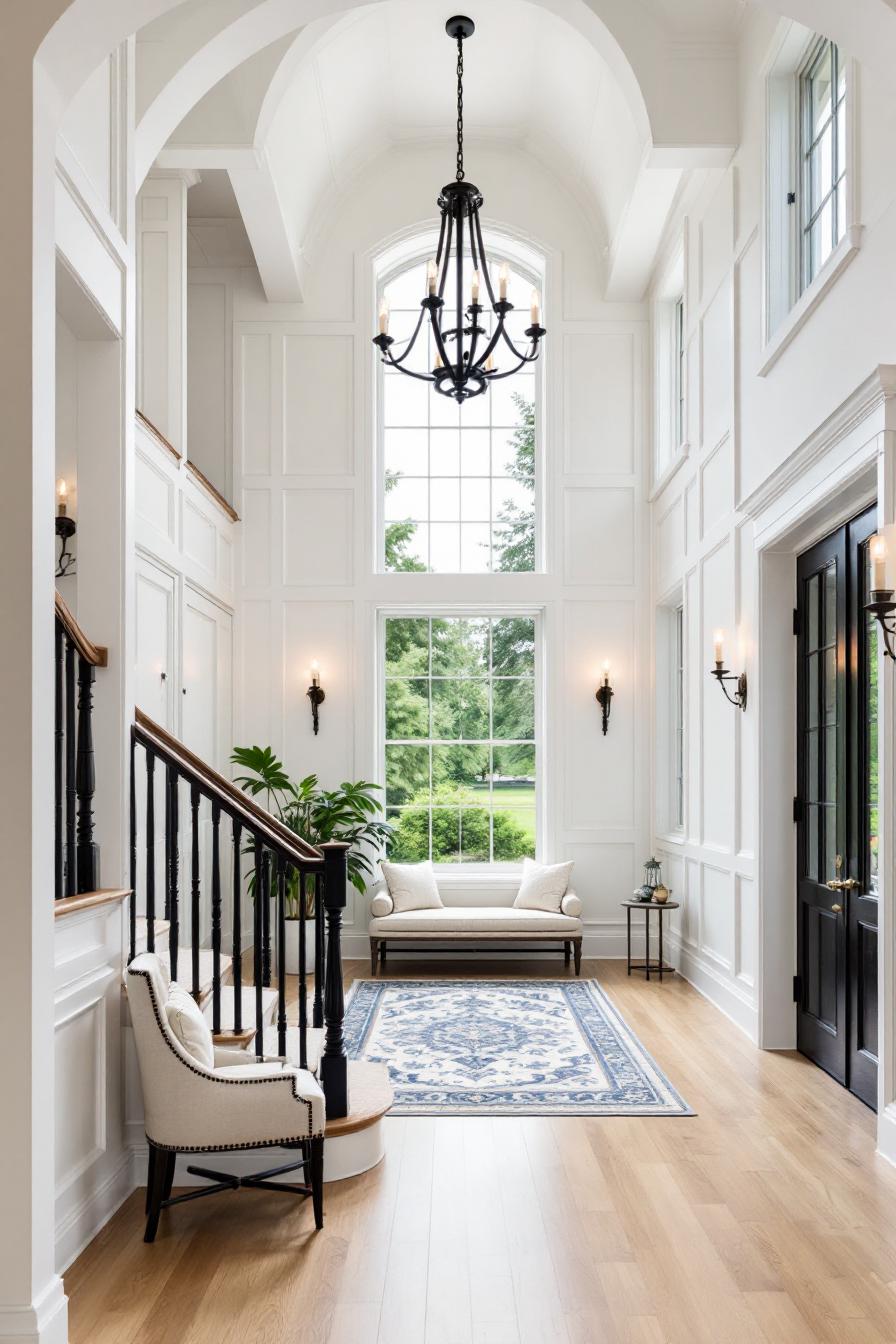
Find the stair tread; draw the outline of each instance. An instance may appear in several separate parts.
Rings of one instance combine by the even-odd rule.
[[[348,1084],[349,1114],[344,1117],[327,1119],[325,1133],[328,1140],[368,1128],[379,1121],[390,1109],[395,1099],[387,1066],[363,1060],[348,1060]]]

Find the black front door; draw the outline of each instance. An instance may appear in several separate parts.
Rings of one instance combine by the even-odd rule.
[[[870,509],[798,558],[798,640],[797,975],[798,1048],[870,1105],[876,1106],[877,1076],[877,660],[876,625],[863,608],[868,598],[868,541],[876,526],[876,509]]]

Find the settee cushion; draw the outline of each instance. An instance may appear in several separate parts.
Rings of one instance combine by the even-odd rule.
[[[418,935],[422,937],[449,937],[461,935],[474,937],[478,935],[524,936],[535,934],[555,934],[559,937],[574,938],[582,933],[581,919],[559,912],[550,912],[511,907],[443,906],[437,909],[398,912],[369,920],[369,936],[389,938],[395,935]]]
[[[381,867],[392,901],[395,914],[410,911],[441,908],[442,904],[431,861],[415,864],[400,864],[383,861]]]
[[[175,982],[171,982],[164,1008],[169,1025],[174,1035],[189,1055],[205,1068],[214,1068],[215,1050],[211,1031],[203,1014],[189,992]]]
[[[523,864],[523,875],[519,891],[514,902],[514,908],[555,912],[560,913],[562,899],[567,890],[574,862],[569,862],[553,865],[541,865],[525,857]]]
[[[371,901],[370,914],[375,917],[381,917],[392,913],[394,908],[392,899],[387,890],[384,889],[376,892]]]

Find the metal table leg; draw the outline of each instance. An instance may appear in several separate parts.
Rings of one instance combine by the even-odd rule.
[[[661,905],[658,910],[659,932],[659,978],[661,983],[663,979],[663,967],[664,963],[663,958],[663,909]]]
[[[632,912],[629,906],[626,910],[627,920],[627,974],[630,978],[632,969],[631,946],[631,916]]]

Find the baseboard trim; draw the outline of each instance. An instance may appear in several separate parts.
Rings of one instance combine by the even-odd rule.
[[[891,1103],[879,1112],[877,1126],[877,1154],[896,1167],[896,1104]]]
[[[670,943],[675,955],[673,959],[678,966],[679,974],[731,1021],[757,1046],[759,1041],[759,1025],[758,1006],[743,995],[726,980],[704,959],[684,945],[675,935],[670,935]]]
[[[67,1298],[64,1292],[62,1280],[58,1275],[54,1275],[43,1291],[32,1304],[0,1308],[0,1339],[6,1344],[67,1344],[68,1332]]]
[[[55,1250],[57,1273],[63,1274],[72,1263],[101,1230],[135,1188],[131,1150],[125,1147],[113,1168],[99,1186],[87,1196],[55,1226]]]

